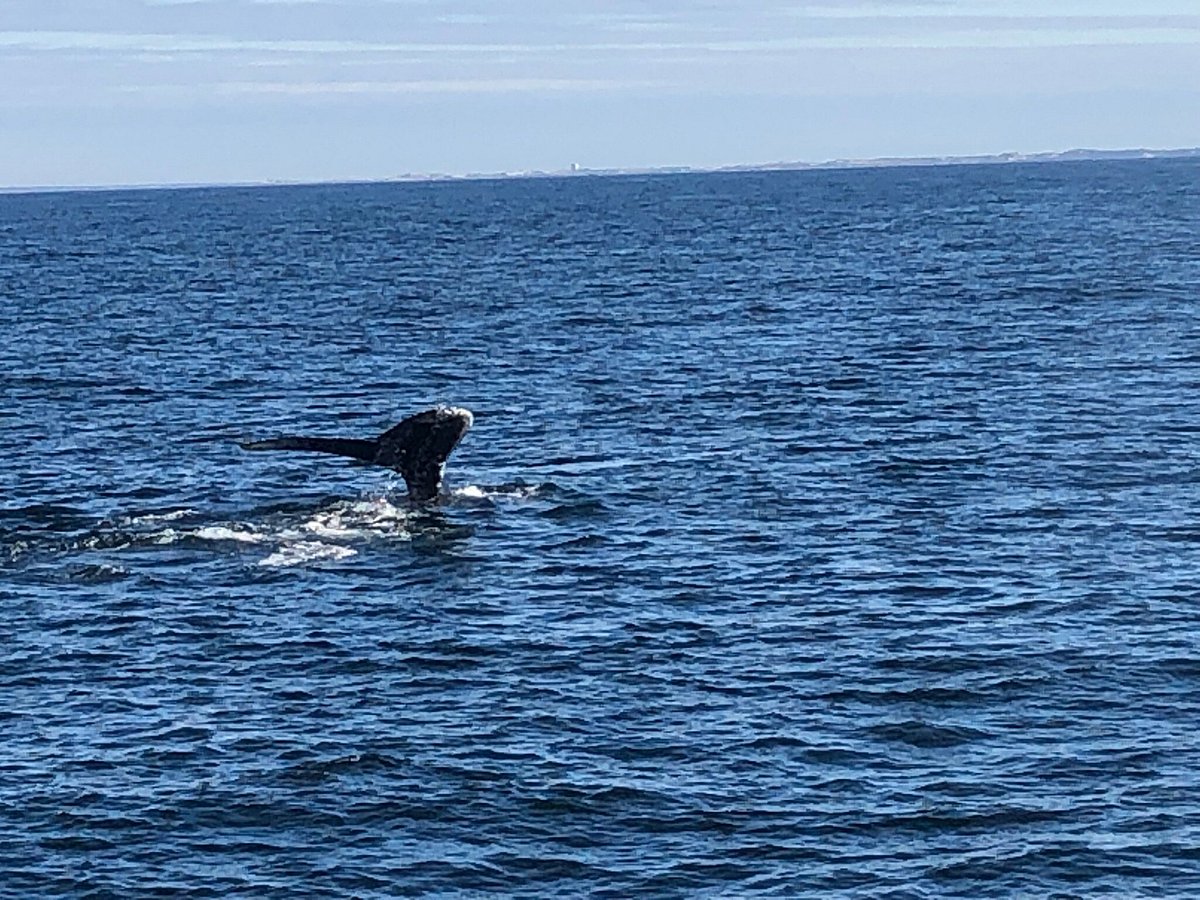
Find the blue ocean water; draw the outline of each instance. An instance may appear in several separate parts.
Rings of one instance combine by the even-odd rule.
[[[1191,160],[1006,166],[0,195],[0,896],[31,896],[996,897],[1200,896],[1200,165]],[[477,421],[449,463],[446,499],[432,512],[408,509],[399,476],[326,456],[242,453],[237,441],[291,432],[369,437],[437,401],[470,407]]]

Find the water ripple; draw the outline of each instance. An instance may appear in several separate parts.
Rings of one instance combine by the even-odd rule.
[[[781,896],[907,897],[1196,896],[1200,891],[1197,701],[1200,484],[1188,440],[1200,421],[1197,233],[1200,183],[1194,161],[0,196],[0,392],[0,638],[0,894],[7,896]],[[369,434],[440,400],[471,406],[477,423],[450,462],[445,502],[430,511],[409,508],[398,475],[328,459],[240,452],[239,440],[282,431]]]

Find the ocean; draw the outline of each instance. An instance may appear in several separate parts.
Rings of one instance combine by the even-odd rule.
[[[17,194],[0,196],[0,896],[133,897],[1198,897],[1200,876],[1200,161],[1141,161]],[[476,422],[448,464],[444,498],[434,509],[410,509],[397,473],[312,454],[244,453],[237,442],[292,433],[369,437],[438,402],[470,408]]]

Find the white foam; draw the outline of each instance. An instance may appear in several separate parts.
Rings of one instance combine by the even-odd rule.
[[[94,550],[99,549],[109,551],[122,550],[132,546],[133,541],[125,537],[118,540],[114,540],[110,543],[106,534],[94,534],[69,544],[68,548],[72,550]]]
[[[327,538],[344,539],[377,537],[406,538],[410,536],[406,526],[413,515],[407,508],[396,506],[383,497],[341,504],[334,508],[313,514],[301,527],[306,532]]]
[[[227,545],[258,545],[266,555],[258,564],[271,567],[292,567],[323,560],[337,560],[357,555],[356,545],[371,541],[406,541],[412,538],[410,527],[416,515],[407,503],[395,504],[385,496],[338,502],[308,513],[303,519],[282,522],[274,518],[253,522],[228,521],[186,528],[177,521],[197,512],[190,508],[126,518],[128,524],[141,524],[141,528],[87,536],[72,545],[72,549],[116,551],[147,544],[167,545],[190,539]],[[12,559],[28,551],[28,546],[15,544],[0,551]]]
[[[356,551],[348,547],[316,541],[299,541],[292,543],[285,543],[258,563],[262,566],[275,567],[293,567],[320,560],[341,559],[356,555]]]
[[[347,504],[347,509],[356,514],[368,517],[373,520],[387,520],[408,519],[411,514],[407,507],[395,505],[384,497],[355,501]]]
[[[235,541],[249,543],[259,543],[266,540],[266,536],[253,531],[236,529],[226,526],[205,526],[195,532],[196,537],[204,540],[221,541]]]
[[[535,497],[539,492],[541,486],[533,485],[486,487],[475,485],[468,485],[461,488],[452,489],[450,493],[452,497],[473,500],[502,498],[517,499],[529,499]]]
[[[276,549],[261,561],[260,565],[272,567],[294,567],[321,560],[343,559],[357,554],[357,550],[347,544],[371,539],[408,540],[413,536],[407,527],[413,514],[406,506],[398,506],[383,497],[338,503],[329,508],[312,513],[305,521],[270,534],[255,534],[253,539],[278,542]]]
[[[125,524],[133,525],[175,521],[184,517],[196,513],[194,509],[186,508],[164,513],[147,514],[127,517],[125,520]]]
[[[334,515],[316,517],[304,523],[302,527],[306,531],[319,537],[334,538],[352,538],[361,535],[361,530],[345,526],[339,515]]]

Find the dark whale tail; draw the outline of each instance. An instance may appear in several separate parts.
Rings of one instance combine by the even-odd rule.
[[[406,483],[411,500],[418,503],[426,503],[436,498],[440,490],[446,460],[473,423],[473,414],[465,409],[454,407],[435,407],[407,418],[375,439],[360,439],[288,436],[240,444],[245,450],[292,450],[324,453],[348,457],[372,464],[388,467],[400,472]]]

